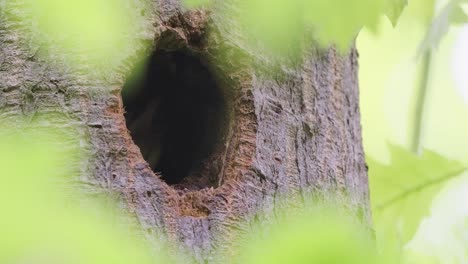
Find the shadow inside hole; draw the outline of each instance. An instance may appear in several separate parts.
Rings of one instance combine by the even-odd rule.
[[[138,145],[144,158],[155,172],[161,172],[163,180],[170,184],[180,183],[184,178],[193,177],[201,170],[203,163],[214,151],[221,137],[226,104],[223,93],[208,68],[196,57],[182,51],[169,51],[158,50],[153,53],[149,60],[137,67],[127,80],[122,93],[125,110],[126,123],[134,142]]]

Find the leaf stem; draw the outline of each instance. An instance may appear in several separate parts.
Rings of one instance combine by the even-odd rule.
[[[425,106],[427,102],[427,98],[429,87],[429,83],[430,75],[432,60],[432,51],[429,49],[424,55],[422,60],[423,66],[422,73],[420,81],[420,85],[417,92],[416,97],[416,103],[414,115],[414,126],[412,138],[411,143],[411,148],[414,153],[420,154],[421,150],[421,143],[423,135],[424,115]]]

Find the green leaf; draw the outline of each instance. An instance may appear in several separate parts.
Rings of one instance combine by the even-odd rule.
[[[452,161],[432,151],[425,151],[420,157],[398,146],[390,145],[391,163],[387,165],[382,164],[371,159],[368,160],[370,167],[370,179],[371,201],[379,245],[385,253],[399,255],[402,246],[412,238],[423,217],[427,214],[433,198],[447,180],[459,175],[466,169],[458,162]]]
[[[349,264],[368,264],[383,263],[378,261],[373,243],[363,227],[355,223],[349,215],[329,209],[322,209],[315,212],[308,212],[290,213],[287,218],[272,225],[261,223],[249,234],[247,239],[241,241],[241,246],[238,254],[234,258],[233,263],[252,264],[281,264],[285,263],[296,264],[314,263],[321,264],[334,264],[338,263]]]
[[[121,0],[102,0],[98,1],[90,0],[71,1],[53,0],[27,0],[23,1],[11,0],[6,4],[11,5],[12,11],[19,7],[17,18],[9,17],[7,19],[20,19],[28,25],[22,34],[28,34],[32,44],[50,52],[38,53],[52,63],[56,61],[56,56],[62,57],[69,66],[76,69],[86,69],[91,74],[105,74],[100,71],[111,69],[132,56],[138,43],[138,35],[147,28],[147,21],[143,11],[147,8],[146,3],[140,2],[139,3]],[[27,17],[22,13],[31,13]]]
[[[212,1],[210,0],[184,0],[183,3],[186,8],[197,8],[205,6],[210,5]]]
[[[392,23],[395,27],[401,14],[405,7],[407,6],[408,2],[407,0],[386,0],[385,5],[385,13],[386,15],[390,20]]]
[[[356,0],[352,1],[346,0],[316,0],[314,1],[305,1],[304,6],[305,18],[309,25],[314,27],[316,36],[318,36],[320,42],[326,45],[334,43],[343,50],[348,48],[351,42],[363,26],[367,26],[373,30],[380,18],[381,11],[384,6],[383,0]]]
[[[82,182],[78,177],[80,167],[89,157],[79,155],[80,146],[85,140],[71,124],[59,130],[47,128],[47,124],[63,124],[67,121],[49,117],[37,122],[16,118],[13,125],[9,123],[0,125],[0,206],[1,210],[0,225],[0,263],[58,263],[119,264],[136,263],[140,264],[153,263],[172,263],[165,247],[157,242],[151,250],[126,220],[130,218],[108,208],[100,199],[96,199],[96,194],[110,194],[105,189],[93,188],[91,196],[88,191],[82,196],[76,188]],[[152,252],[156,248],[153,258]]]
[[[375,29],[383,9],[385,0],[277,0],[239,0],[235,1],[228,0],[224,1],[211,1],[212,19],[225,35],[225,39],[232,39],[240,47],[253,57],[268,63],[279,58],[282,62],[289,61],[297,62],[302,56],[304,51],[308,50],[312,47],[320,45],[326,47],[334,45],[344,52],[348,51],[360,30],[364,26]],[[209,0],[185,0],[185,5],[189,7],[198,7]]]
[[[442,10],[438,16],[434,19],[424,39],[420,45],[419,54],[423,54],[431,48],[436,48],[439,44],[441,40],[448,32],[450,25],[464,23],[468,22],[468,19],[466,14],[460,5],[467,2],[466,0],[451,0]]]
[[[450,21],[454,24],[461,24],[468,23],[468,17],[467,15],[461,6],[457,6],[453,11],[453,12],[451,15]]]

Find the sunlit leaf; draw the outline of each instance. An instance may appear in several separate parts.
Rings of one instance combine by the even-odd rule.
[[[453,24],[461,24],[468,23],[468,16],[465,12],[463,8],[461,6],[457,6],[453,11],[453,12],[450,19]]]
[[[371,199],[378,241],[380,245],[385,251],[393,254],[398,252],[402,247],[414,234],[418,225],[423,217],[428,214],[429,208],[433,198],[447,181],[457,176],[465,170],[459,162],[449,160],[431,151],[426,151],[420,156],[414,154],[398,146],[390,145],[391,163],[387,165],[381,164],[369,159]]]
[[[264,232],[265,224],[260,223],[255,227],[255,231],[251,233],[246,241],[240,241],[242,245],[238,256],[233,263],[252,264],[274,264],[278,263],[303,264],[311,263],[330,264],[366,264],[381,263],[376,260],[375,248],[365,230],[354,222],[349,216],[329,209],[323,209],[313,213],[288,214],[286,219],[268,227],[268,233]]]
[[[426,259],[433,259],[432,263],[445,264],[455,264],[468,263],[468,207],[464,206],[460,201],[466,201],[468,198],[468,173],[467,172],[446,184],[433,200],[430,210],[430,215],[424,218],[419,226],[415,235],[410,242],[405,245],[405,256],[409,264],[418,263],[430,263]]]
[[[289,1],[281,0],[276,1],[260,0],[241,0],[236,3],[236,7],[241,10],[236,17],[238,21],[247,45],[253,50],[273,56],[295,56],[299,56],[298,52],[303,44],[306,29],[302,14],[303,9],[302,4],[302,0],[293,0]]]
[[[206,6],[212,3],[212,0],[184,0],[183,3],[187,8],[196,8]]]
[[[401,14],[403,10],[408,3],[408,1],[406,0],[386,0],[385,3],[385,13],[395,27]]]
[[[285,60],[296,62],[301,58],[304,52],[315,46],[327,47],[333,45],[343,52],[348,51],[357,35],[364,25],[374,30],[383,11],[384,0],[311,0],[277,0],[273,1],[263,0],[245,0],[231,1],[213,1],[211,9],[214,13],[213,17],[220,17],[215,22],[222,25],[227,39],[232,39],[254,57],[270,61],[280,57],[283,64]],[[186,6],[201,6],[203,1],[187,1]]]
[[[118,66],[122,61],[129,58],[142,44],[138,42],[145,35],[146,26],[150,24],[146,20],[145,4],[141,1],[109,0],[72,0],[68,1],[54,0],[8,0],[5,5],[6,10],[17,10],[17,12],[5,13],[5,19],[13,21],[23,21],[24,25],[21,34],[29,37],[30,44],[25,48],[30,48],[33,54],[47,59],[51,63],[58,62],[67,68],[82,71],[86,74],[95,75]]]
[[[87,159],[68,150],[68,146],[78,147],[79,140],[75,133],[75,142],[59,131],[48,129],[13,129],[0,127],[0,206],[1,210],[0,227],[0,263],[68,263],[79,264],[156,263],[170,263],[163,250],[153,257],[142,239],[137,239],[130,228],[119,221],[123,216],[113,214],[106,208],[100,206],[100,201],[96,199],[88,203],[84,201],[77,202],[75,195],[79,192],[68,186],[74,166]],[[75,183],[80,179],[74,179]]]
[[[465,0],[452,0],[446,4],[446,5],[440,12],[436,18],[433,21],[425,37],[420,45],[419,54],[422,54],[428,50],[432,48],[436,48],[439,44],[442,38],[446,35],[449,30],[449,27],[454,24],[466,23],[468,21],[466,15],[464,11],[460,5],[466,2]]]
[[[305,1],[305,5],[304,10],[305,14],[305,18],[309,25],[314,28],[314,32],[318,37],[320,42],[326,45],[334,42],[340,49],[347,49],[352,41],[357,35],[360,29],[364,26],[374,29],[378,21],[382,8],[383,2],[380,0],[357,0],[353,1],[345,0],[317,0],[313,1]]]

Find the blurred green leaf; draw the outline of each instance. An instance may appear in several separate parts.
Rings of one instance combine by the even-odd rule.
[[[444,185],[443,189],[438,193],[431,205],[429,216],[425,217],[419,226],[415,235],[410,242],[405,245],[405,263],[429,263],[426,259],[433,259],[433,263],[448,264],[455,264],[468,263],[468,239],[468,208],[459,202],[467,200],[468,180],[468,173],[466,172]]]
[[[214,13],[213,17],[219,17],[217,26],[224,23],[221,27],[227,39],[232,39],[250,55],[267,63],[274,62],[278,57],[283,65],[287,62],[298,63],[304,52],[315,46],[327,47],[333,45],[343,52],[347,52],[352,45],[354,40],[363,26],[375,29],[384,8],[384,0],[273,0],[245,0],[227,1],[212,1],[213,6],[211,9]],[[209,1],[188,0],[184,3],[189,7],[198,7]]]
[[[453,24],[461,24],[468,23],[468,16],[465,12],[461,6],[457,6],[453,11],[453,12],[450,19]]]
[[[407,0],[386,0],[385,3],[385,13],[392,23],[394,27],[396,25],[400,16],[408,2]]]
[[[265,223],[259,223],[245,241],[241,241],[242,245],[239,254],[235,259],[234,263],[251,264],[281,264],[285,263],[300,264],[318,263],[323,264],[371,264],[378,263],[375,248],[367,232],[348,215],[335,210],[323,208],[314,212],[303,212],[287,213],[287,218],[270,226]],[[267,232],[264,232],[266,226]]]
[[[343,50],[347,50],[351,43],[361,29],[364,25],[374,30],[379,19],[384,3],[382,0],[316,0],[314,1],[305,1],[304,6],[305,18],[309,25],[313,27],[314,32],[322,44],[327,45],[334,43]]]
[[[422,218],[427,215],[433,198],[448,180],[461,174],[466,169],[458,162],[449,160],[435,152],[425,151],[420,157],[398,146],[390,145],[391,163],[387,165],[381,164],[369,158],[371,201],[379,245],[386,253],[398,256],[403,245],[412,238]]]
[[[140,42],[145,37],[145,33],[151,24],[147,19],[146,4],[142,1],[108,0],[72,0],[68,1],[56,0],[10,0],[5,2],[3,11],[0,7],[0,12],[7,21],[23,21],[25,27],[21,27],[21,34],[29,37],[30,45],[24,48],[31,48],[31,52],[46,59],[51,63],[64,62],[67,67],[59,66],[65,70],[70,66],[74,70],[80,70],[94,78],[107,77],[110,71],[133,55],[135,51],[146,48],[146,43]],[[15,9],[19,12],[3,12]]]
[[[184,0],[183,3],[185,7],[190,8],[197,8],[201,7],[206,6],[212,3],[212,0]]]
[[[448,32],[451,25],[455,24],[459,24],[468,22],[467,16],[463,9],[462,10],[461,4],[466,3],[466,0],[450,0],[446,5],[440,12],[438,16],[434,19],[419,48],[419,54],[423,54],[430,49],[438,47],[441,40]]]
[[[0,206],[1,210],[0,227],[0,263],[84,263],[88,264],[171,263],[164,250],[159,251],[157,256],[152,256],[148,247],[142,239],[137,239],[133,230],[128,227],[128,223],[120,222],[124,217],[112,213],[95,198],[92,202],[78,201],[77,190],[68,186],[71,179],[75,183],[80,180],[69,177],[74,167],[87,159],[66,149],[70,144],[76,150],[80,141],[74,133],[76,141],[72,141],[59,131],[44,128],[39,132],[39,128],[29,129],[14,129],[0,127]]]
[[[437,0],[410,0],[412,1],[408,1],[408,6],[405,10],[404,13],[408,12],[408,14],[409,18],[414,19],[417,21],[422,22],[422,24],[426,29],[432,21],[434,17],[435,8]]]

